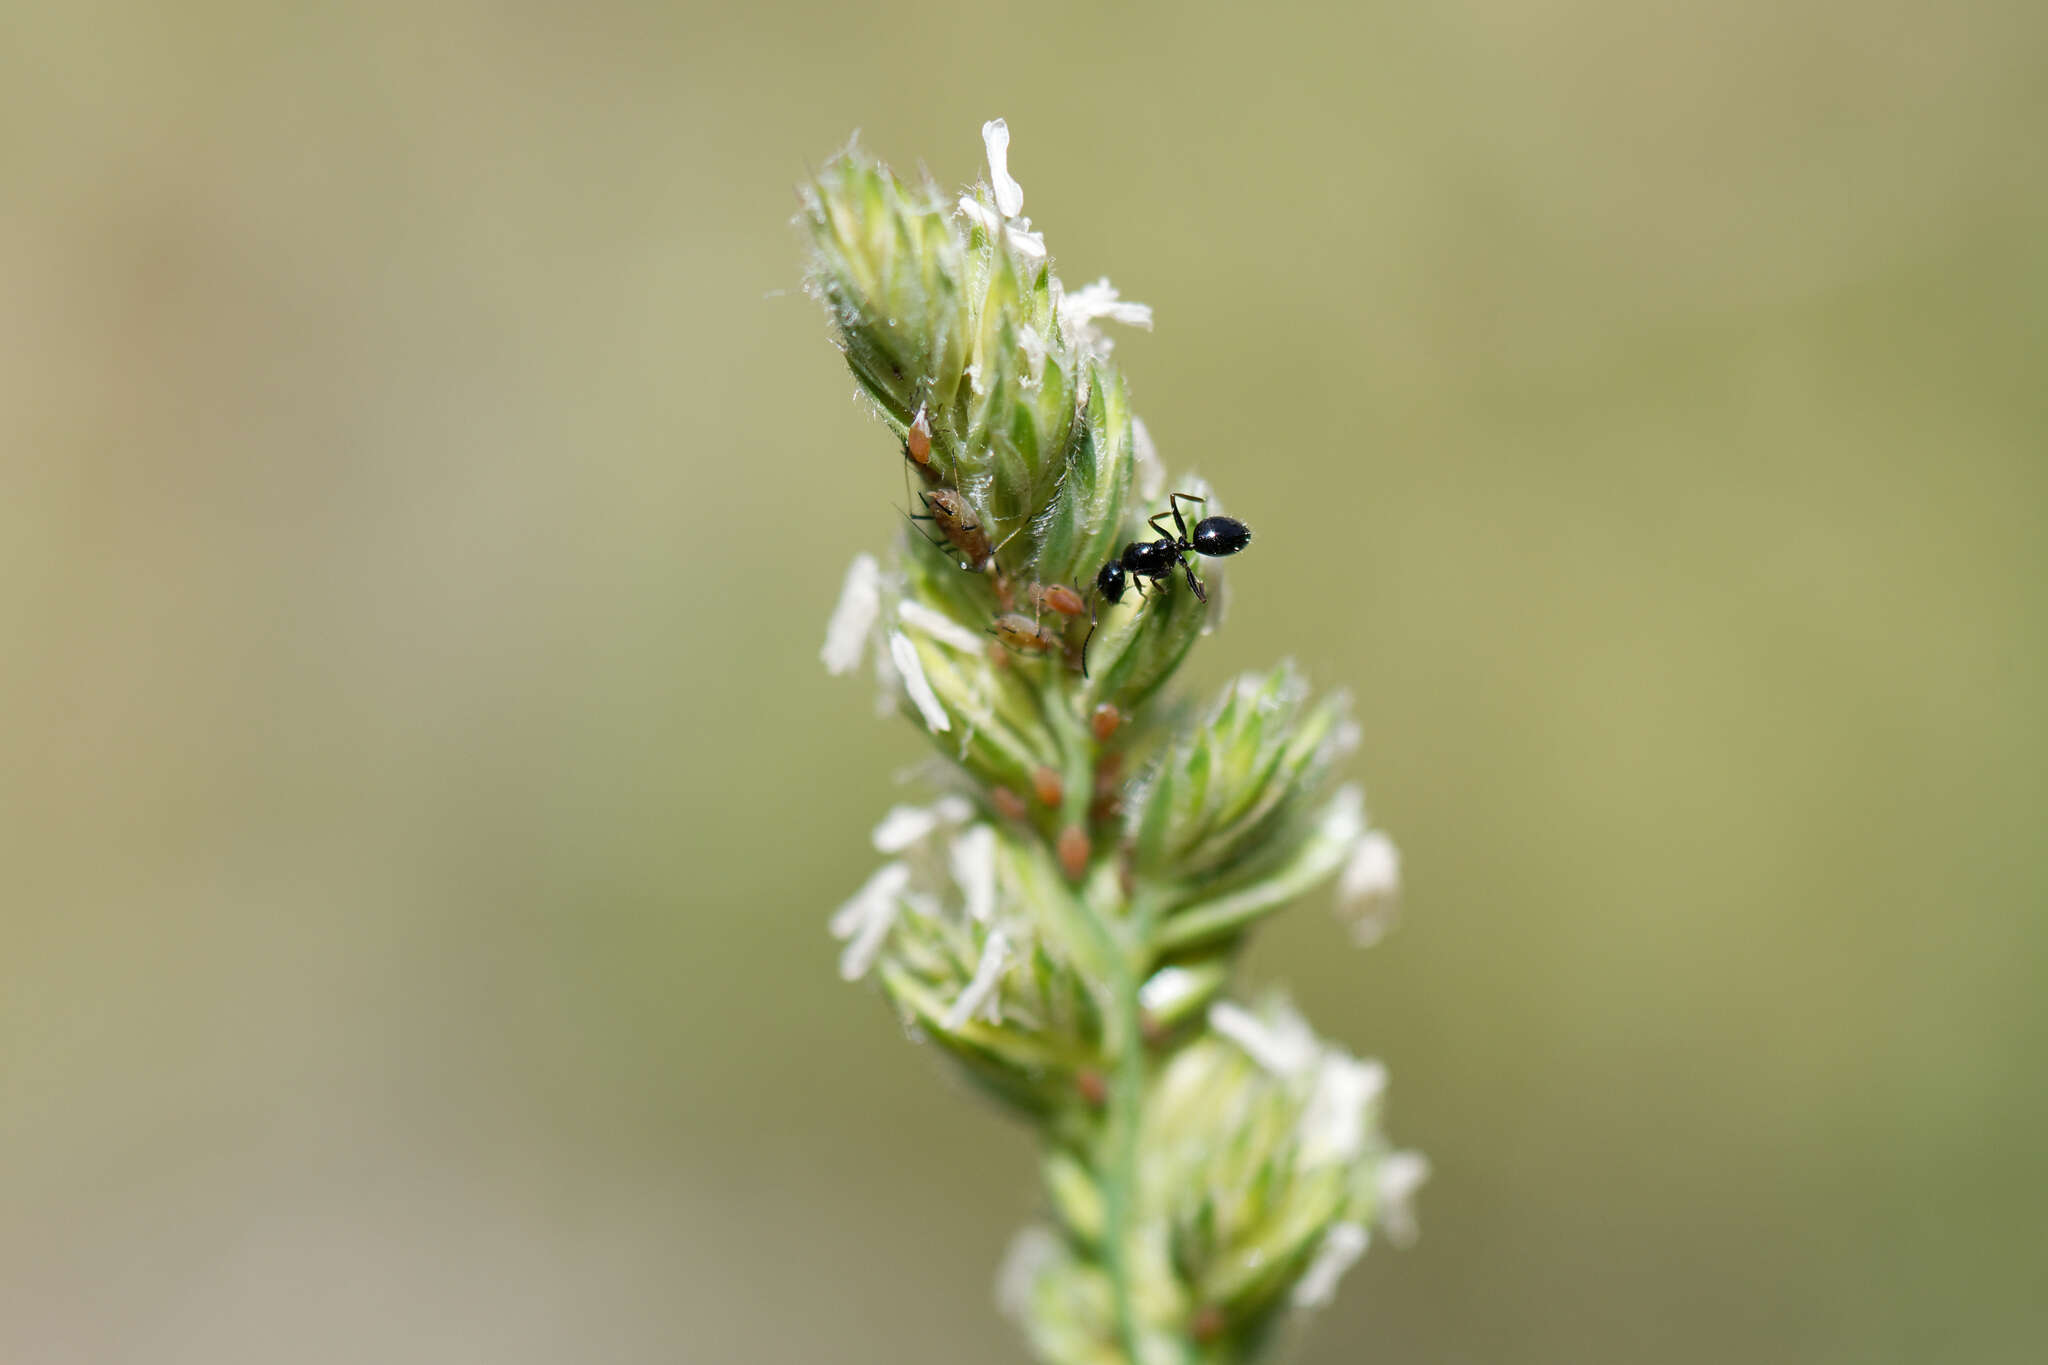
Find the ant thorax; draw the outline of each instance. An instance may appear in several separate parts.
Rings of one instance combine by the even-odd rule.
[[[1183,549],[1171,536],[1150,542],[1139,541],[1128,544],[1122,554],[1122,567],[1132,576],[1157,579],[1170,574]]]

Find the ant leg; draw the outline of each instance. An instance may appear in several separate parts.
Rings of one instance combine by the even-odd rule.
[[[1157,524],[1169,514],[1159,513],[1148,519],[1148,525],[1163,538],[1171,539],[1172,535],[1164,528]],[[1180,539],[1185,539],[1185,530],[1183,526]]]
[[[1179,538],[1184,544],[1187,540],[1187,529],[1178,508],[1178,502],[1184,499],[1192,502],[1207,503],[1205,498],[1180,492],[1176,492],[1170,496],[1170,505],[1175,523],[1179,530]]]
[[[1193,573],[1191,564],[1183,557],[1181,565],[1189,586],[1199,602],[1206,604],[1207,599],[1205,590],[1202,584]]]

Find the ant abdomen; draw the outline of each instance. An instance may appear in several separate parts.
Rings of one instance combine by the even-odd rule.
[[[1191,547],[1195,552],[1208,557],[1224,557],[1241,552],[1251,541],[1251,529],[1242,522],[1225,516],[1216,516],[1203,519],[1196,527],[1191,542]]]

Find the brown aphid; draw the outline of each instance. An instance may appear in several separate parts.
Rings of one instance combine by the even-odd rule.
[[[928,468],[930,462],[931,442],[931,433],[925,407],[921,405],[908,429],[906,437],[906,455],[921,468]]]
[[[1009,613],[995,617],[989,632],[1004,645],[1019,652],[1032,653],[1043,653],[1060,645],[1059,635],[1022,614]]]
[[[968,562],[969,567],[978,570],[990,561],[993,552],[986,533],[967,501],[955,490],[940,488],[919,493],[928,512],[923,516],[912,515],[912,521],[928,520],[935,523],[947,540]]]
[[[1064,793],[1064,786],[1060,776],[1052,767],[1040,765],[1033,774],[1033,781],[1035,793],[1040,802],[1049,807],[1059,807]]]
[[[1224,1310],[1217,1304],[1207,1303],[1197,1309],[1190,1319],[1189,1333],[1196,1342],[1205,1345],[1214,1341],[1222,1335],[1228,1325]]]
[[[902,441],[905,461],[917,469],[926,484],[938,483],[940,476],[939,471],[931,465],[931,432],[925,409],[921,404]]]
[[[1124,718],[1119,708],[1109,703],[1103,703],[1093,711],[1090,721],[1091,732],[1098,742],[1107,742],[1121,726]]]
[[[1090,1107],[1099,1109],[1105,1105],[1108,1097],[1108,1087],[1106,1079],[1101,1072],[1093,1069],[1084,1069],[1075,1074],[1076,1089],[1083,1101]]]
[[[1034,608],[1052,611],[1066,617],[1078,617],[1086,611],[1086,604],[1081,595],[1072,588],[1061,584],[1050,585],[1033,583],[1026,590],[1026,598]]]
[[[1007,787],[996,786],[990,790],[990,802],[1002,816],[1013,821],[1023,821],[1028,816],[1028,806],[1022,797]]]
[[[1148,1047],[1157,1048],[1166,1043],[1172,1035],[1172,1029],[1154,1014],[1142,1010],[1139,1017],[1139,1033]]]
[[[1102,757],[1096,769],[1092,793],[1091,818],[1106,819],[1120,813],[1122,802],[1120,775],[1122,754],[1109,752]]]
[[[1092,852],[1092,846],[1088,835],[1079,825],[1071,825],[1062,830],[1058,838],[1056,849],[1061,866],[1069,879],[1077,881],[1085,874]]]

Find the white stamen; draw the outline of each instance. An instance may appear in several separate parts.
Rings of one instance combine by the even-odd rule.
[[[957,1030],[977,1014],[999,1024],[1001,1017],[997,988],[1008,962],[1009,944],[1007,936],[1001,930],[993,930],[987,936],[975,971],[942,1020],[942,1025],[949,1030]]]
[[[1030,1225],[1020,1230],[1012,1240],[1005,1254],[996,1279],[995,1296],[1000,1312],[1021,1323],[1030,1317],[1032,1295],[1038,1280],[1051,1267],[1063,1260],[1064,1252],[1058,1236],[1042,1226]]]
[[[1366,1251],[1370,1238],[1366,1228],[1354,1222],[1339,1222],[1330,1227],[1308,1269],[1297,1283],[1292,1294],[1293,1305],[1303,1308],[1317,1308],[1325,1305],[1333,1298],[1337,1285],[1344,1274]]]
[[[1339,902],[1351,924],[1354,941],[1361,947],[1371,946],[1386,934],[1396,914],[1399,885],[1399,853],[1389,837],[1379,830],[1370,830],[1360,836],[1342,874],[1339,886]]]
[[[1309,1167],[1348,1162],[1363,1150],[1368,1129],[1366,1120],[1369,1106],[1383,1093],[1387,1083],[1387,1069],[1377,1061],[1358,1061],[1333,1048],[1324,1054],[1317,1073],[1315,1088],[1299,1120],[1303,1163]]]
[[[1411,1245],[1419,1234],[1413,1206],[1413,1194],[1429,1177],[1431,1168],[1427,1158],[1418,1152],[1398,1151],[1383,1157],[1376,1174],[1379,1200],[1378,1219],[1395,1246]]]
[[[936,696],[926,676],[916,649],[907,636],[900,631],[891,632],[889,639],[890,655],[900,675],[906,692],[931,730],[936,733],[948,731],[951,727],[948,715]]]
[[[1026,388],[1031,388],[1042,381],[1044,363],[1048,350],[1047,341],[1036,329],[1028,325],[1020,325],[1017,335],[1019,347],[1026,357],[1027,365],[1021,380]]]
[[[838,966],[845,980],[859,979],[871,968],[895,919],[900,898],[907,885],[910,873],[905,863],[893,862],[883,866],[836,912],[829,924],[834,937],[849,940]]]
[[[1165,487],[1165,470],[1152,437],[1142,419],[1134,417],[1132,421],[1134,448],[1136,459],[1136,481],[1141,498],[1148,503],[1157,500]]]
[[[863,553],[853,560],[846,574],[839,600],[829,621],[821,658],[829,673],[840,676],[859,666],[869,632],[880,611],[881,574],[877,560]]]
[[[1020,255],[1030,259],[1043,259],[1047,253],[1042,234],[1029,230],[1029,219],[1021,219],[1009,224],[977,200],[969,196],[960,196],[957,207],[960,212],[974,221],[992,238],[1003,232],[1012,248]]]
[[[877,650],[874,657],[874,668],[877,686],[875,701],[875,712],[878,718],[886,718],[895,714],[903,694],[902,681],[886,650]]]
[[[1139,997],[1141,1008],[1154,1015],[1165,1013],[1197,989],[1199,980],[1194,973],[1183,967],[1167,966],[1154,973],[1140,988]]]
[[[1061,307],[1061,316],[1076,325],[1085,326],[1100,318],[1148,330],[1153,326],[1153,311],[1150,305],[1122,299],[1119,290],[1105,277],[1064,295]]]
[[[941,642],[964,652],[980,654],[987,644],[987,637],[975,634],[942,613],[915,600],[905,600],[898,607],[897,618],[903,625],[915,628]]]
[[[1239,676],[1231,685],[1238,700],[1254,707],[1261,715],[1270,715],[1279,711],[1284,704],[1284,692],[1277,694],[1266,692],[1268,675],[1257,672],[1248,672]]]
[[[1280,1078],[1301,1075],[1315,1060],[1318,1050],[1316,1039],[1299,1015],[1284,1009],[1270,1022],[1228,1001],[1218,1001],[1211,1005],[1207,1016],[1210,1026],[1218,1033],[1235,1043],[1266,1071]]]
[[[1317,837],[1327,841],[1353,844],[1365,833],[1365,815],[1362,789],[1354,784],[1347,784],[1336,793],[1322,815]]]
[[[939,815],[935,809],[902,805],[891,808],[872,833],[872,844],[878,852],[889,854],[899,853],[927,837],[938,823]]]
[[[969,195],[961,195],[958,200],[957,207],[958,211],[984,229],[991,237],[1000,230],[1002,219],[977,199]]]
[[[1007,960],[1008,940],[1001,930],[994,930],[989,933],[973,976],[942,1018],[942,1026],[949,1031],[957,1031],[986,1004],[990,1005],[991,1022],[1000,1022],[1000,1003],[995,993]]]
[[[1007,163],[1010,134],[1005,120],[999,118],[985,123],[981,129],[991,174],[991,182],[997,207],[1006,218],[1014,218],[1020,213],[1023,205],[1023,192],[1021,186],[1008,172]]]
[[[1107,358],[1114,349],[1114,342],[1094,325],[1098,320],[1107,319],[1150,330],[1152,323],[1152,310],[1148,305],[1122,300],[1118,290],[1104,278],[1070,293],[1061,288],[1056,293],[1055,308],[1062,332],[1069,344],[1098,357]]]
[[[966,914],[973,921],[987,923],[993,916],[995,905],[995,832],[991,826],[980,824],[969,828],[954,840],[950,852],[951,869],[955,880],[962,890]]]

